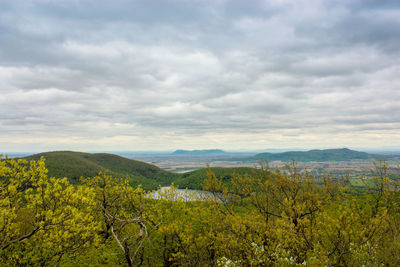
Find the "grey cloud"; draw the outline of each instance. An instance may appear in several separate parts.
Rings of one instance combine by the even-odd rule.
[[[170,132],[181,140],[212,134],[274,133],[277,140],[280,131],[285,137],[296,136],[317,129],[333,135],[338,129],[361,134],[365,131],[377,131],[394,130],[398,126],[400,73],[399,60],[399,22],[400,6],[398,2],[366,1],[251,1],[72,1],[1,1],[0,6],[0,121],[3,139],[13,135],[23,138],[41,135],[79,140],[108,138],[156,136],[160,139],[159,133]]]

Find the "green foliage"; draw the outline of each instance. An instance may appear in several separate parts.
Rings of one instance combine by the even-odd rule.
[[[23,160],[11,160],[7,159],[0,161],[0,175],[1,179],[0,192],[0,233],[1,237],[0,246],[0,262],[4,265],[54,264],[60,261],[65,254],[74,255],[97,242],[96,232],[100,225],[94,220],[93,205],[94,191],[87,187],[70,185],[66,179],[48,178],[43,158],[37,162],[31,161],[29,165]]]
[[[231,201],[214,202],[219,218],[213,225],[220,225],[217,236],[225,245],[219,258],[225,263],[250,266],[259,263],[270,265],[289,266],[298,265],[369,266],[386,265],[397,266],[400,262],[400,258],[394,256],[399,246],[399,197],[398,184],[388,178],[385,163],[379,162],[376,166],[376,174],[367,186],[367,190],[356,194],[352,190],[331,177],[325,177],[322,185],[318,184],[313,176],[306,172],[298,170],[295,164],[287,165],[284,173],[279,170],[269,173],[270,177],[265,181],[252,177],[237,177],[234,182],[235,187],[230,189],[219,179],[211,173],[204,189],[224,193],[218,199],[231,199]],[[244,212],[239,207],[242,207],[248,211]]]
[[[230,169],[215,168],[193,172],[188,175],[196,182],[202,182],[205,174],[204,188],[212,193],[213,197],[206,201],[190,201],[178,194],[175,187],[160,193],[161,197],[155,200],[141,187],[132,187],[128,178],[115,178],[111,172],[103,172],[95,176],[82,179],[81,184],[71,185],[66,178],[48,177],[44,159],[30,161],[7,159],[0,161],[0,264],[6,266],[117,266],[301,266],[400,266],[400,203],[399,184],[394,180],[390,179],[384,162],[376,162],[373,178],[364,181],[365,187],[355,190],[333,177],[324,177],[319,181],[310,173],[299,169],[294,161],[282,170],[270,170],[265,163],[256,170],[248,168]]]

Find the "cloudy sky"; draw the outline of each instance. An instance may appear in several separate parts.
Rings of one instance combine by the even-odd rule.
[[[307,148],[400,146],[400,1],[343,0],[339,1],[297,0],[244,1],[205,0],[89,1],[69,0],[62,1],[2,0],[0,4],[0,151],[42,151],[62,149],[81,150],[159,150],[217,148],[232,150],[299,147]]]

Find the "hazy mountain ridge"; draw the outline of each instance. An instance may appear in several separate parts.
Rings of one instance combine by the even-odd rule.
[[[248,158],[248,160],[258,160],[279,161],[290,161],[293,159],[300,162],[307,162],[314,161],[318,162],[331,161],[339,161],[362,160],[376,160],[380,158],[384,159],[389,158],[387,155],[370,154],[365,152],[361,152],[353,150],[346,148],[341,148],[337,149],[323,149],[321,150],[317,149],[306,151],[291,151],[279,153],[259,153],[252,157]]]
[[[184,150],[178,149],[180,150],[176,150],[171,154],[174,155],[190,156],[194,156],[213,155],[218,155],[227,154],[227,152],[223,150],[219,149],[214,149],[196,150]]]

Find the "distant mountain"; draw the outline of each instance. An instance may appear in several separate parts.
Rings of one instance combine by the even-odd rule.
[[[224,151],[219,149],[211,149],[209,150],[177,150],[172,153],[172,155],[192,156],[198,156],[215,155],[223,155],[228,153]]]
[[[258,160],[279,161],[289,161],[293,159],[299,162],[308,162],[313,161],[317,162],[334,161],[339,161],[362,160],[375,160],[384,157],[384,156],[351,150],[347,148],[343,148],[339,149],[312,150],[308,151],[292,151],[280,153],[261,153],[247,159],[250,160]]]
[[[146,189],[154,189],[161,185],[169,185],[179,175],[163,170],[156,166],[144,162],[133,160],[112,154],[102,153],[94,153],[96,154],[68,151],[57,151],[53,152],[47,152],[25,157],[26,160],[39,160],[43,155],[48,171],[48,175],[52,177],[67,177],[71,183],[78,183],[81,176],[86,177],[92,177],[98,175],[99,171],[103,172],[107,170],[115,177],[129,177],[132,185],[135,186],[141,184]]]

